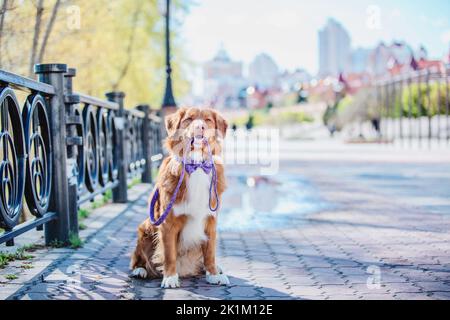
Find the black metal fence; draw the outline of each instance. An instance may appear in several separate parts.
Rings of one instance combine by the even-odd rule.
[[[450,75],[450,68],[448,64],[444,69],[424,70],[407,73],[403,75],[387,79],[378,83],[375,87],[379,111],[381,136],[387,141],[399,140],[403,142],[407,141],[418,146],[436,144],[450,145],[449,85]]]
[[[141,178],[143,182],[152,182],[152,169],[162,157],[161,131],[161,119],[151,112],[148,105],[141,105],[133,109],[125,109],[124,102],[125,94],[121,92],[109,92],[104,100],[73,92],[72,81],[76,74],[75,69],[68,69],[65,64],[42,64],[34,66],[38,81],[0,70],[0,227],[5,230],[0,236],[0,243],[13,246],[15,237],[32,229],[45,230],[46,244],[56,241],[67,243],[70,236],[78,233],[78,209],[80,205],[111,189],[113,194],[113,202],[122,203],[127,202],[127,185],[130,179]],[[31,213],[35,218],[19,224],[20,218],[25,210]],[[26,94],[25,103],[21,106],[16,94]]]

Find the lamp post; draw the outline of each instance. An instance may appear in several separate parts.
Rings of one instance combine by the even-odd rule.
[[[176,104],[172,89],[172,80],[171,75],[172,71],[171,67],[170,42],[170,0],[165,0],[165,4],[160,2],[162,14],[165,16],[165,36],[166,58],[166,81],[165,92],[163,101],[162,106],[162,111],[164,116],[169,113],[173,112],[177,108]]]

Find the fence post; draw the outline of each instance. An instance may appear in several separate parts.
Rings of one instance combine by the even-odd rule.
[[[118,163],[118,179],[119,183],[118,186],[113,189],[113,202],[118,203],[126,203],[128,199],[127,196],[127,178],[128,164],[126,160],[126,134],[127,124],[125,119],[125,115],[124,104],[125,93],[121,92],[110,92],[105,95],[109,101],[117,103],[119,107],[117,114],[115,118],[117,131],[118,131],[117,135],[116,148]]]
[[[161,121],[159,123],[155,125],[155,132],[156,136],[154,141],[153,143],[155,146],[155,140],[156,142],[157,149],[155,153],[159,153],[163,154],[165,153],[165,149],[163,146],[163,141],[166,137],[166,131],[164,119],[161,114],[157,113],[155,114],[160,117]]]
[[[142,130],[143,130],[142,135],[143,156],[145,160],[145,164],[141,180],[145,183],[152,183],[152,164],[151,159],[152,153],[151,155],[150,138],[150,133],[151,125],[149,117],[150,113],[150,105],[140,105],[136,108],[144,113],[144,118]]]
[[[69,207],[69,198],[66,150],[66,133],[65,112],[64,89],[64,75],[67,71],[67,65],[63,64],[37,64],[34,69],[39,81],[52,85],[57,93],[51,97],[50,102],[47,108],[50,123],[53,152],[53,159],[54,173],[52,179],[52,190],[49,207],[49,211],[57,212],[58,218],[50,222],[45,225],[45,241],[48,246],[56,241],[68,244],[70,230]]]
[[[81,117],[77,118],[75,114],[74,107],[79,101],[79,96],[73,94],[73,79],[76,75],[76,69],[70,67],[64,75],[65,100],[66,104],[66,129],[67,157],[68,179],[69,201],[69,225],[70,235],[74,236],[78,236],[79,227],[78,218],[78,172],[79,172],[75,156],[75,145],[83,146],[83,137],[77,136],[77,131],[75,126],[80,124],[82,121]]]
[[[428,128],[428,147],[431,148],[432,140],[432,115],[431,110],[432,110],[431,106],[431,102],[430,91],[431,91],[430,86],[430,71],[431,70],[427,69],[426,74],[426,82],[427,102],[426,101],[427,108]]]

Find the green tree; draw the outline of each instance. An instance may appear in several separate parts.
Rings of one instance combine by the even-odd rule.
[[[0,17],[0,52],[2,68],[15,73],[27,75],[35,63],[63,62],[77,69],[74,90],[103,98],[105,92],[113,90],[126,91],[126,106],[130,107],[145,102],[157,107],[161,104],[164,87],[165,65],[164,56],[163,19],[156,0],[94,0],[39,0],[33,1],[3,0],[0,4],[0,8],[6,8]],[[172,10],[176,15],[172,24],[174,83],[175,94],[180,97],[188,91],[189,85],[184,72],[189,66],[180,39],[181,22],[190,5],[190,1],[174,1]]]

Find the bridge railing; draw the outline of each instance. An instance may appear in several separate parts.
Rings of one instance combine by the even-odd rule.
[[[78,234],[78,209],[80,205],[111,189],[114,202],[121,203],[127,202],[127,182],[140,177],[145,182],[152,182],[152,171],[162,157],[161,131],[161,118],[151,112],[149,105],[141,105],[133,109],[126,109],[124,104],[125,94],[121,92],[107,92],[105,100],[74,92],[72,82],[77,70],[68,68],[65,64],[43,64],[35,66],[38,82],[0,69],[0,228],[5,229],[0,235],[0,243],[13,246],[15,237],[32,229],[45,230],[45,238],[47,245],[54,242],[67,243],[70,237]],[[35,217],[23,223],[18,222],[25,211]],[[19,93],[26,96],[21,106],[17,97]]]

